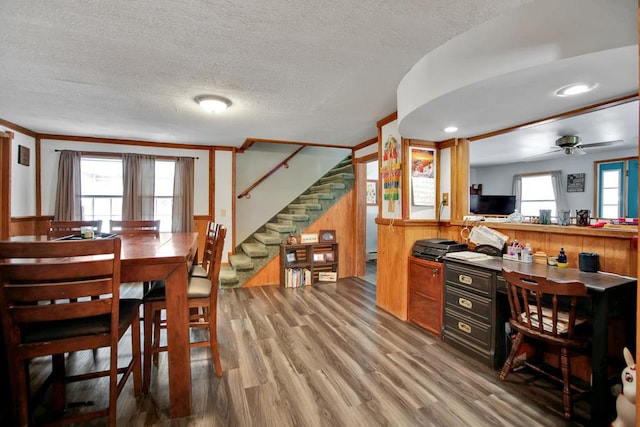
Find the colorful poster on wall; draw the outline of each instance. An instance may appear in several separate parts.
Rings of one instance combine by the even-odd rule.
[[[399,146],[397,141],[393,136],[389,136],[383,147],[383,165],[382,169],[383,189],[383,198],[387,203],[387,210],[390,212],[395,212],[396,203],[399,199],[400,169],[400,163],[398,157]]]
[[[398,128],[398,123],[396,119],[385,124],[380,127],[380,135],[379,154],[380,158],[379,169],[378,203],[380,207],[380,211],[382,218],[402,218],[403,214],[402,201],[403,161],[402,140]]]
[[[411,147],[410,154],[411,176],[411,202],[413,206],[420,206],[435,207],[436,199],[436,177],[435,151],[430,149]]]

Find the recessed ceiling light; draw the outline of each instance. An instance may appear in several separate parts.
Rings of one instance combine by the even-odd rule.
[[[231,101],[228,99],[220,96],[212,95],[202,95],[195,98],[195,101],[206,111],[212,113],[217,113],[223,111],[231,105]]]
[[[579,83],[574,83],[565,86],[557,90],[556,90],[555,94],[560,97],[564,97],[576,95],[588,92],[594,89],[597,85],[597,83],[593,83],[577,82]]]
[[[444,127],[444,132],[448,133],[452,133],[457,131],[459,129],[455,126],[449,126],[445,128]]]

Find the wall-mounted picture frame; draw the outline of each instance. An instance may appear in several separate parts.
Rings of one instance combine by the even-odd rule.
[[[313,254],[313,261],[316,262],[324,262],[325,260],[325,253],[319,252]]]
[[[324,243],[335,243],[336,241],[336,234],[335,230],[320,230],[319,233],[319,242]]]
[[[318,234],[314,234],[304,233],[300,235],[300,243],[317,243],[318,241]]]
[[[29,166],[30,164],[30,150],[29,148],[25,146],[19,145],[18,148],[18,164],[24,165],[25,166]]]
[[[567,192],[585,192],[585,173],[578,173],[576,174],[567,174]]]
[[[370,206],[377,206],[378,202],[377,190],[378,180],[367,180],[366,185],[366,204]]]
[[[286,253],[286,259],[287,263],[291,263],[296,262],[296,256],[295,252],[290,252]]]
[[[330,251],[325,253],[325,261],[328,262],[333,262],[335,259],[334,252],[332,251]]]

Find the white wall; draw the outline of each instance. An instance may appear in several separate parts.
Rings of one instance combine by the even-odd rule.
[[[442,197],[442,193],[449,193],[449,202],[447,206],[442,206],[440,212],[440,220],[450,220],[450,209],[452,197],[451,186],[451,148],[446,148],[441,150],[440,149],[439,166],[438,164],[440,184],[439,190]]]
[[[483,184],[482,191],[484,195],[505,195],[512,194],[512,179],[514,174],[523,174],[535,172],[561,170],[563,177],[563,185],[566,189],[566,174],[585,173],[585,191],[566,193],[570,209],[593,209],[594,203],[594,187],[595,183],[594,168],[594,161],[604,160],[628,157],[637,157],[638,153],[636,149],[629,150],[611,151],[579,156],[565,157],[561,159],[535,162],[525,162],[500,166],[477,168],[472,168],[470,175],[472,180],[469,184]]]
[[[54,215],[59,153],[55,150],[72,150],[90,152],[129,153],[133,152],[141,154],[190,157],[197,157],[194,163],[195,185],[194,190],[195,194],[194,215],[208,215],[209,197],[208,178],[209,168],[209,155],[206,147],[200,150],[137,146],[131,146],[115,144],[89,143],[85,142],[50,140],[42,140],[41,151],[42,209],[42,215]]]
[[[214,206],[213,219],[217,222],[223,224],[227,229],[223,253],[223,262],[227,262],[229,253],[233,251],[233,195],[231,182],[233,182],[233,153],[230,151],[216,151],[214,161],[215,166],[214,183],[215,188],[214,195]]]
[[[26,135],[0,125],[0,131],[11,131],[14,135],[11,150],[11,211],[10,213],[12,217],[36,215],[36,176],[35,153],[35,138]],[[29,148],[30,153],[29,166],[18,164],[18,151],[20,145]]]
[[[339,149],[319,147],[306,147],[289,161],[289,168],[281,168],[276,171],[267,179],[251,191],[249,199],[244,198],[236,200],[236,244],[240,243],[278,213],[285,206],[291,202],[345,157],[351,154],[351,149]],[[236,195],[238,195],[296,150],[300,146],[284,144],[256,144],[249,149],[236,155]]]
[[[366,205],[366,232],[365,230],[366,237],[366,254],[377,253],[378,249],[377,228],[375,221],[378,215],[379,210],[378,206],[372,206]],[[374,180],[378,181],[379,177],[379,169],[378,171],[379,162],[376,160],[367,163],[367,180]],[[378,194],[378,198],[380,198],[380,194]],[[376,148],[377,144],[375,144]]]

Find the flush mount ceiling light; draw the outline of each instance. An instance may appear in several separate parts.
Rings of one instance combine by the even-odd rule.
[[[455,126],[449,126],[443,129],[443,131],[447,133],[452,133],[457,131],[459,129]]]
[[[195,98],[195,101],[206,111],[212,113],[217,113],[223,111],[231,105],[231,101],[228,99],[220,96],[212,95],[202,95]]]
[[[565,86],[555,91],[556,96],[562,97],[566,97],[580,94],[588,92],[594,89],[597,85],[597,83],[591,83],[580,82],[576,83],[573,83]]]

